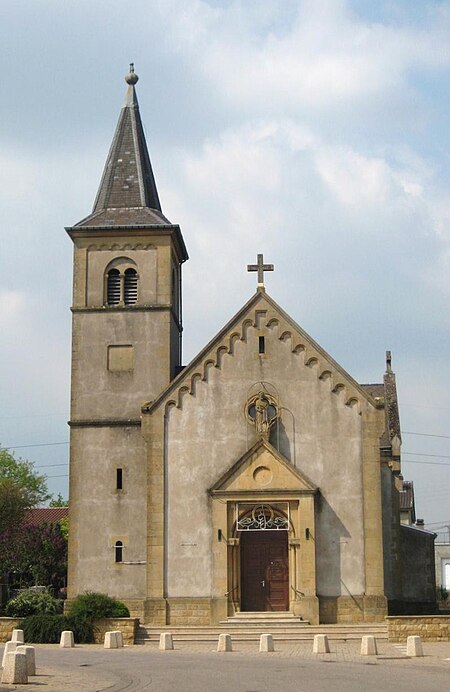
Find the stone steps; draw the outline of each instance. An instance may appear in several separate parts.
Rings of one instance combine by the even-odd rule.
[[[248,626],[258,626],[262,625],[273,626],[280,626],[296,624],[297,625],[308,625],[308,622],[290,612],[284,611],[279,612],[241,612],[234,615],[219,623],[221,625]]]
[[[284,624],[276,625],[276,623],[241,626],[237,627],[232,624],[226,624],[215,626],[175,626],[169,625],[156,627],[151,625],[141,625],[137,634],[136,644],[145,644],[159,641],[161,632],[172,632],[174,641],[185,642],[216,642],[220,633],[229,633],[237,641],[258,641],[261,634],[273,634],[275,640],[279,641],[312,640],[315,634],[325,634],[331,639],[339,640],[360,639],[364,635],[373,635],[378,639],[387,640],[387,625],[383,623],[375,623],[319,625],[310,625],[302,621],[300,623],[294,622],[288,625]]]

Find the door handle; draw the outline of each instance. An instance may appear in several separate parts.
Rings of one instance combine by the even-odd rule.
[[[263,580],[265,579],[261,580],[261,582],[260,582],[263,588],[265,588],[265,580]]]

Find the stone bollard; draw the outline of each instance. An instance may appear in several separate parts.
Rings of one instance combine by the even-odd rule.
[[[61,633],[60,644],[60,648],[73,648],[74,646],[74,636],[72,631],[64,631]]]
[[[164,632],[160,634],[159,649],[160,651],[172,650],[174,649],[173,642],[173,637],[171,633]]]
[[[232,642],[231,635],[229,634],[220,634],[219,636],[217,648],[217,652],[228,652],[232,651]]]
[[[11,641],[6,641],[5,646],[3,654],[2,664],[2,668],[5,668],[6,658],[7,654],[9,653],[13,653],[15,652],[18,645],[17,642]]]
[[[104,640],[104,648],[107,649],[114,649],[118,648],[117,636],[115,631],[108,631],[105,633]]]
[[[260,642],[259,651],[262,652],[273,652],[274,650],[273,634],[262,634],[260,638]]]
[[[327,635],[323,634],[316,634],[314,637],[313,649],[313,653],[317,654],[330,653],[329,643]]]
[[[18,644],[24,644],[24,631],[21,629],[13,629],[12,634],[11,641],[15,642]]]
[[[15,651],[7,654],[6,659],[1,678],[1,683],[10,684],[28,684],[27,665],[27,659],[25,653]]]
[[[372,635],[363,635],[361,642],[361,655],[377,655],[378,651],[377,650],[377,645],[375,637]]]
[[[35,676],[36,674],[35,651],[35,647],[27,645],[19,645],[15,651],[23,653],[26,655],[27,667],[27,672],[28,676]]]
[[[114,631],[117,641],[117,646],[118,648],[122,648],[124,647],[123,636],[122,632],[119,630]]]
[[[422,644],[420,636],[407,636],[407,644],[406,655],[413,657],[421,657],[424,655],[423,652]]]

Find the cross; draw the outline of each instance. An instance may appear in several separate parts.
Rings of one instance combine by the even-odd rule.
[[[257,264],[247,265],[247,271],[252,272],[258,271],[258,289],[264,290],[264,271],[274,271],[274,264],[264,264],[263,258],[263,254],[257,254]]]

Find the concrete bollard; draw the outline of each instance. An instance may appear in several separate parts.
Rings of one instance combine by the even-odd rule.
[[[15,651],[26,654],[27,668],[27,672],[28,676],[35,676],[36,674],[35,651],[35,647],[27,645],[19,645]]]
[[[231,652],[232,650],[232,642],[231,635],[229,634],[220,634],[219,636],[217,648],[217,652]]]
[[[413,657],[421,657],[424,655],[423,652],[422,644],[420,636],[407,636],[407,644],[406,655]]]
[[[123,636],[121,631],[119,630],[114,631],[117,641],[117,646],[118,648],[122,648],[124,647]]]
[[[316,654],[330,653],[329,643],[327,635],[323,634],[316,634],[314,637],[313,649],[313,653]]]
[[[260,638],[260,642],[259,651],[262,652],[273,652],[274,650],[274,645],[273,638],[272,634],[262,634]]]
[[[378,655],[376,639],[373,635],[363,635],[361,642],[361,655]]]
[[[1,678],[1,684],[28,684],[27,665],[27,659],[25,653],[15,651],[15,652],[7,654],[6,659]]]
[[[172,650],[174,649],[173,642],[173,638],[172,634],[167,632],[160,633],[159,650],[162,650],[160,651]]]
[[[13,653],[15,652],[18,645],[17,642],[11,641],[6,641],[5,646],[3,654],[2,664],[2,668],[5,668],[6,658],[7,654],[9,653]]]
[[[24,644],[24,631],[21,629],[13,629],[12,634],[11,641],[15,642],[18,644]]]
[[[115,631],[107,631],[104,636],[104,648],[107,649],[114,649],[118,648],[117,638],[116,633]]]
[[[74,636],[72,631],[64,631],[61,633],[60,644],[60,648],[73,648],[74,646]]]

